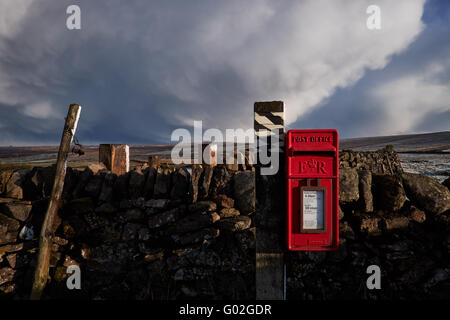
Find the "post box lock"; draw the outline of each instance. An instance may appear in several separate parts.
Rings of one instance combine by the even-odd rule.
[[[334,250],[338,248],[339,236],[339,208],[338,189],[339,181],[338,177],[339,159],[338,132],[334,130],[289,130],[286,135],[286,154],[287,212],[287,244],[289,250],[306,251],[315,251]]]

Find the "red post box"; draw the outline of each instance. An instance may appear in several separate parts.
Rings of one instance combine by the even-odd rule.
[[[304,251],[324,251],[337,249],[339,240],[339,204],[338,191],[339,181],[338,177],[339,159],[338,133],[335,129],[327,130],[291,130],[287,132],[285,143],[286,147],[287,215],[287,243],[289,250]]]

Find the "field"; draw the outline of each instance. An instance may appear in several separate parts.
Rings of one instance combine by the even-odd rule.
[[[340,139],[340,150],[350,149],[361,151],[373,151],[384,147],[389,144],[394,146],[402,161],[402,165],[405,171],[424,174],[433,177],[441,182],[450,176],[450,131],[436,133],[358,138]],[[0,169],[15,168],[30,168],[36,166],[48,166],[56,162],[58,146],[46,146],[18,147],[10,146],[8,147],[0,147]],[[130,164],[132,168],[146,162],[150,155],[159,155],[163,159],[170,159],[171,144],[164,145],[138,146],[130,146]],[[83,146],[84,155],[69,154],[69,167],[82,168],[91,163],[98,161],[98,146]]]

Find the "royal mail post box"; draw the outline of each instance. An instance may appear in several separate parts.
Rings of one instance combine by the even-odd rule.
[[[291,130],[287,132],[285,141],[286,149],[287,217],[287,243],[289,250],[306,251],[318,251],[333,250],[338,248],[339,234],[339,208],[338,189],[339,181],[338,177],[339,159],[338,134],[336,130],[322,130]]]

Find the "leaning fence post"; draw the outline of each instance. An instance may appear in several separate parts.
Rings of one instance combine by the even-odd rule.
[[[80,106],[76,104],[71,104],[67,116],[65,120],[65,124],[58,153],[55,176],[50,200],[40,235],[40,239],[38,259],[30,298],[34,300],[40,299],[48,279],[52,241],[54,226],[60,202],[63,189],[66,172],[68,155],[73,137],[74,137],[81,110]]]

